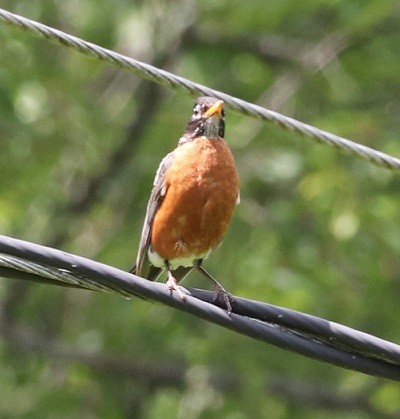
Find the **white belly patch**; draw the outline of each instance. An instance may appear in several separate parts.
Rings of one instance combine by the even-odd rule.
[[[210,250],[204,254],[198,255],[194,255],[189,257],[185,257],[168,260],[169,265],[171,270],[175,270],[179,267],[190,267],[194,265],[194,261],[198,259],[204,259],[208,257],[212,250]],[[165,261],[157,252],[153,250],[150,245],[148,252],[148,256],[151,263],[156,267],[165,268]]]

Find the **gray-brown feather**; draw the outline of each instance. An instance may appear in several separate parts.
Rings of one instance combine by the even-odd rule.
[[[150,280],[156,280],[162,271],[162,269],[152,266],[147,255],[151,240],[152,226],[155,215],[161,204],[166,192],[165,187],[165,174],[173,159],[173,152],[171,152],[163,159],[157,171],[147,208],[141,236],[137,258],[135,267],[133,268],[131,272],[139,276],[144,277]]]

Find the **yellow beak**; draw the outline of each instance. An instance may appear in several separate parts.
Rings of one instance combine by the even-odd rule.
[[[222,113],[224,103],[222,100],[218,100],[215,104],[210,107],[204,114],[204,116],[208,117],[212,117],[218,115],[220,116]]]

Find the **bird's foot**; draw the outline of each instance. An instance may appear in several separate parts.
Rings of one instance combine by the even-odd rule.
[[[187,298],[181,287],[176,279],[172,274],[171,272],[168,272],[168,279],[166,283],[168,290],[172,291],[176,291],[181,298],[182,300],[186,301]]]
[[[232,307],[231,303],[235,302],[233,296],[229,293],[218,283],[219,284],[215,284],[215,295],[213,299],[214,303],[218,298],[221,295],[225,303],[228,314],[232,313]]]
[[[195,262],[194,267],[201,273],[213,284],[215,291],[215,295],[212,301],[214,303],[218,298],[220,294],[222,296],[225,303],[228,314],[232,313],[232,304],[234,300],[233,296],[225,290],[221,284],[214,278],[201,266],[202,260],[200,259],[196,261]]]

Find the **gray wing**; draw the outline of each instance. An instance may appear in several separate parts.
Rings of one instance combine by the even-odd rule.
[[[165,174],[173,159],[173,152],[171,152],[163,159],[157,171],[147,208],[144,222],[135,267],[130,271],[139,276],[154,280],[158,277],[162,270],[161,268],[154,267],[150,262],[148,258],[148,250],[150,245],[152,226],[155,215],[161,204],[166,193]]]

